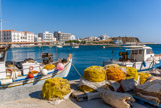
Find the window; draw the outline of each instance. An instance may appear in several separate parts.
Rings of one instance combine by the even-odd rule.
[[[139,54],[142,54],[143,52],[143,50],[139,50]]]
[[[132,54],[138,54],[138,50],[132,50]]]
[[[147,49],[146,52],[148,54],[153,54],[153,53],[152,49]]]

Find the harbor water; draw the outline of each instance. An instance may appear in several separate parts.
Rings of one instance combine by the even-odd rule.
[[[119,55],[118,55],[120,51],[124,51],[126,49],[120,48],[108,48],[102,49],[102,46],[79,46],[79,48],[73,48],[70,46],[64,46],[63,48],[49,47],[33,47],[19,48],[15,48],[9,49],[7,57],[7,61],[14,61],[19,62],[17,61],[22,61],[27,58],[32,58],[39,62],[41,62],[41,52],[46,53],[48,52],[53,54],[55,62],[57,59],[58,58],[67,58],[68,54],[72,54],[73,56],[73,63],[74,65],[81,74],[83,74],[84,69],[90,66],[95,66],[93,65],[101,66],[103,65],[103,61],[106,60],[115,59],[119,59]],[[74,66],[72,66],[67,78],[69,80],[74,80],[80,78],[80,77],[73,67]],[[152,47],[155,54],[161,54],[161,45],[147,45],[151,47]],[[160,64],[157,65],[161,65],[161,62]]]

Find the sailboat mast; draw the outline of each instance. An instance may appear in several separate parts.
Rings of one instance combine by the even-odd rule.
[[[0,17],[1,29],[1,42],[3,42],[2,35],[2,0],[0,0]]]

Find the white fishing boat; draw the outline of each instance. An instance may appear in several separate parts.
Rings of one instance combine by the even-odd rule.
[[[42,56],[43,57],[45,58],[43,62],[44,63],[39,63],[35,61],[29,62],[23,62],[22,65],[22,69],[18,69],[15,65],[7,66],[6,68],[6,62],[5,62],[7,55],[7,47],[1,47],[0,50],[0,90],[5,88],[6,89],[10,89],[11,87],[22,86],[22,87],[27,85],[29,84],[33,86],[39,83],[43,84],[44,81],[49,78],[58,77],[67,77],[68,74],[70,70],[72,61],[72,56],[70,53],[66,61],[61,64],[64,64],[64,68],[63,70],[59,70],[56,68],[58,63],[59,63],[63,60],[60,59],[56,62],[52,62],[51,59],[52,54],[48,53],[43,53]],[[54,68],[50,70],[44,69],[45,63],[51,64],[56,66]],[[29,73],[33,71],[35,71],[36,72],[31,74],[33,74],[33,78],[29,77]]]
[[[60,45],[55,46],[58,48],[62,48],[64,46]]]
[[[79,45],[73,45],[72,48],[79,48]]]
[[[107,47],[106,46],[102,46],[103,49]]]
[[[138,70],[144,70],[153,68],[156,64],[160,63],[159,59],[160,61],[161,59],[161,55],[155,55],[153,52],[152,48],[144,45],[142,46],[122,46],[122,48],[125,48],[123,52],[119,52],[119,60],[113,60],[113,59],[105,61],[103,63],[104,66],[110,64],[117,64],[123,66],[130,67],[134,67]]]

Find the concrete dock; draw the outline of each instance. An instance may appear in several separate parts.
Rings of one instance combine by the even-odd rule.
[[[20,91],[13,91],[14,88],[10,88],[10,89],[7,94],[4,95],[4,97],[0,97],[1,100],[5,99],[6,100],[0,103],[0,108],[65,108],[84,108],[112,108],[112,107],[108,105],[101,99],[97,99],[81,102],[77,102],[74,98],[70,97],[69,99],[64,101],[57,105],[54,105],[49,102],[49,101],[41,99],[40,95],[42,87],[42,85],[39,85],[35,88],[33,88],[30,86],[22,87]],[[76,81],[70,81],[71,87],[73,91],[78,85],[78,80],[74,80]],[[134,108],[148,108],[144,106],[137,103],[134,103]],[[36,90],[36,92],[32,92],[31,93],[32,89]],[[5,91],[4,93],[6,93]],[[11,92],[12,91],[14,92]]]

